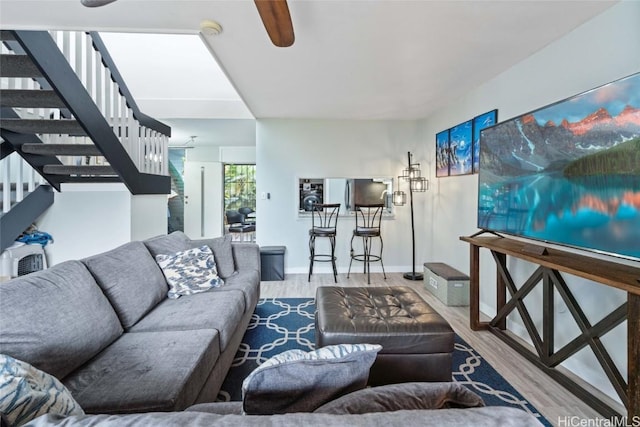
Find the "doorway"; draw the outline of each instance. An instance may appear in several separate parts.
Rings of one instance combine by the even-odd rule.
[[[224,165],[223,172],[224,192],[225,234],[229,231],[229,224],[227,219],[229,213],[241,212],[244,225],[251,224],[255,226],[256,220],[255,214],[256,206],[256,164],[240,164],[230,163]],[[252,239],[255,239],[255,233],[252,233]],[[234,216],[231,213],[229,218]]]

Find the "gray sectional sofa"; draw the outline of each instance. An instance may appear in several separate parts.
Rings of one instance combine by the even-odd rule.
[[[241,415],[242,402],[232,402],[197,404],[182,412],[173,412],[119,415],[97,415],[63,416],[48,414],[37,418],[24,427],[86,427],[90,426],[111,427],[123,427],[226,426],[234,427],[245,426],[341,426],[384,426],[418,426],[537,427],[541,425],[535,417],[523,410],[507,407],[485,407],[481,399],[463,385],[455,383],[402,383],[361,389],[327,402],[311,412],[299,412],[274,415]]]
[[[537,419],[523,410],[483,406],[483,400],[458,383],[408,383],[361,389],[324,403],[312,412],[287,413],[278,415],[243,415],[243,402],[214,402],[258,302],[260,281],[260,252],[257,244],[233,243],[227,239],[192,240],[178,232],[140,242],[132,242],[107,252],[77,261],[64,262],[47,270],[15,279],[0,286],[0,353],[25,362],[60,379],[86,415],[56,415],[69,412],[45,412],[25,425],[35,427],[68,426],[247,426],[260,425],[287,426],[367,426],[411,425],[539,426]],[[176,299],[167,298],[168,284],[154,257],[204,246],[212,249],[218,271],[225,283],[222,287]],[[265,389],[261,398],[268,400],[274,390]],[[0,424],[4,427],[5,419],[0,410]]]
[[[419,427],[542,427],[542,423],[526,412],[518,409],[505,407],[483,407],[464,409],[404,410],[355,414],[293,413],[277,415],[257,415],[219,414],[187,411],[183,412],[136,414],[116,416],[96,415],[92,416],[63,418],[54,416],[42,416],[24,427],[180,427],[257,427],[261,426],[284,427],[346,427],[392,427],[396,426]]]
[[[0,286],[0,352],[26,362],[60,379],[84,410],[89,414],[136,413],[155,411],[179,411],[197,403],[214,402],[259,299],[260,271],[260,254],[258,245],[247,243],[237,244],[223,238],[194,241],[179,232],[141,242],[134,241],[107,252],[77,261],[67,261],[44,271],[17,278]],[[206,292],[174,299],[167,299],[168,287],[163,274],[154,258],[156,254],[169,254],[207,244],[211,248],[224,285]]]

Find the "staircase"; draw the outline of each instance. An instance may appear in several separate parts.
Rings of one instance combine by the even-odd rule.
[[[168,220],[169,224],[169,231],[184,230],[184,182],[182,176],[171,160],[169,163],[169,169],[171,180],[171,191],[174,196],[169,198],[168,207],[170,216]]]
[[[2,193],[0,209],[0,252],[8,246],[53,203],[53,189],[60,191],[63,183],[123,182],[132,194],[168,194],[170,190],[167,146],[171,128],[141,113],[97,33],[30,31],[4,31],[0,33],[2,48],[0,55],[0,189]]]

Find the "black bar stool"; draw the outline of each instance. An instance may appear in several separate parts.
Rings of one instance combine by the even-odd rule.
[[[335,251],[335,243],[337,224],[339,214],[340,204],[312,204],[312,227],[309,231],[310,266],[309,267],[308,282],[313,272],[314,261],[325,262],[331,262],[333,270],[334,280],[337,284],[337,273]],[[331,249],[331,254],[317,254],[315,251],[315,242],[317,237],[324,237],[329,238]]]
[[[354,260],[364,262],[364,272],[367,276],[368,285],[370,282],[370,263],[379,261],[381,264],[384,278],[386,279],[386,274],[382,260],[383,242],[380,231],[382,214],[385,207],[384,204],[355,204],[356,226],[352,235],[350,252],[351,258],[348,271],[347,278],[349,278],[351,267]],[[355,254],[353,243],[356,237],[362,238],[363,246],[363,253]],[[378,255],[371,254],[373,238],[380,238],[380,251]]]

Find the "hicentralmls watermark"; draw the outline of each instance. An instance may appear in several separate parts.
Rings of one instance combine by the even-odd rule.
[[[584,418],[577,416],[562,416],[558,418],[557,426],[560,427],[640,427],[640,416],[633,416],[632,418],[624,417],[600,418]]]

